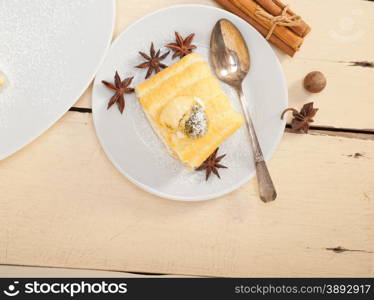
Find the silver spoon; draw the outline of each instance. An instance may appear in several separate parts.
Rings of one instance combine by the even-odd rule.
[[[277,194],[264,159],[260,145],[246,104],[246,100],[242,88],[242,82],[250,68],[250,55],[245,40],[236,26],[226,19],[222,19],[217,22],[212,31],[210,45],[210,56],[212,64],[218,78],[234,88],[238,94],[249,135],[248,136],[253,151],[259,189],[260,198],[265,202],[269,202],[275,200]]]

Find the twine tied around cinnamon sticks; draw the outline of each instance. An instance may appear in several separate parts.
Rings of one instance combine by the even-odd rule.
[[[278,16],[274,16],[270,14],[264,10],[258,5],[257,4],[256,11],[256,15],[270,22],[272,26],[271,26],[265,40],[269,40],[273,33],[276,26],[283,26],[287,27],[298,26],[300,25],[302,21],[300,16],[296,15],[287,15],[288,5],[287,5],[283,8],[282,13]]]

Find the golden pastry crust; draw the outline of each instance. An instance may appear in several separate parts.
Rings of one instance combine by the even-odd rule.
[[[242,116],[233,108],[229,98],[222,90],[218,81],[211,73],[209,66],[199,54],[191,54],[186,56],[178,62],[159,73],[150,79],[140,84],[136,88],[136,94],[148,118],[156,132],[165,143],[171,153],[189,168],[193,169],[197,167],[226,139],[242,126],[243,122]],[[162,124],[159,119],[161,111],[169,101],[179,98],[190,97],[202,102],[208,121],[208,127],[205,135],[196,139],[193,139],[167,127]]]

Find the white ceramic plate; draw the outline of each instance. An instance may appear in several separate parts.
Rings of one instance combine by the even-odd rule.
[[[278,60],[268,43],[248,24],[232,14],[217,8],[193,5],[185,5],[166,8],[146,16],[127,28],[113,44],[107,57],[96,77],[92,99],[94,121],[98,137],[108,157],[119,170],[131,181],[147,191],[162,197],[177,200],[206,200],[226,194],[239,187],[255,175],[252,153],[246,139],[244,127],[222,144],[219,153],[227,153],[227,157],[222,162],[229,169],[220,169],[221,181],[213,175],[205,183],[205,172],[186,171],[181,164],[171,157],[148,123],[140,105],[134,95],[126,95],[126,110],[122,116],[115,105],[108,111],[107,104],[112,92],[102,85],[101,80],[111,81],[117,69],[122,78],[135,76],[134,85],[144,80],[146,70],[134,69],[142,60],[137,51],[148,51],[152,40],[158,48],[174,40],[174,29],[185,36],[193,31],[196,35],[194,42],[198,47],[196,52],[202,54],[208,61],[208,48],[212,27],[221,18],[227,18],[237,25],[247,41],[251,54],[252,64],[250,72],[244,83],[244,88],[257,132],[266,159],[270,159],[283,134],[285,123],[279,119],[282,110],[287,107],[287,92],[284,77]],[[234,92],[229,86],[222,85],[239,111],[240,105]],[[171,64],[171,54],[165,62]]]
[[[4,72],[8,78],[9,84],[4,90],[0,91],[0,159],[5,158],[30,142],[52,125],[56,121],[69,109],[80,96],[93,78],[109,47],[114,26],[115,12],[114,0],[0,0],[0,71]]]

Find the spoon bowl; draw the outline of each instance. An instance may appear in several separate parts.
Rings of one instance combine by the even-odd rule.
[[[240,84],[250,70],[250,57],[248,48],[240,31],[229,21],[225,19],[220,19],[213,29],[210,44],[210,54],[211,62],[219,79],[229,84],[235,83]]]

